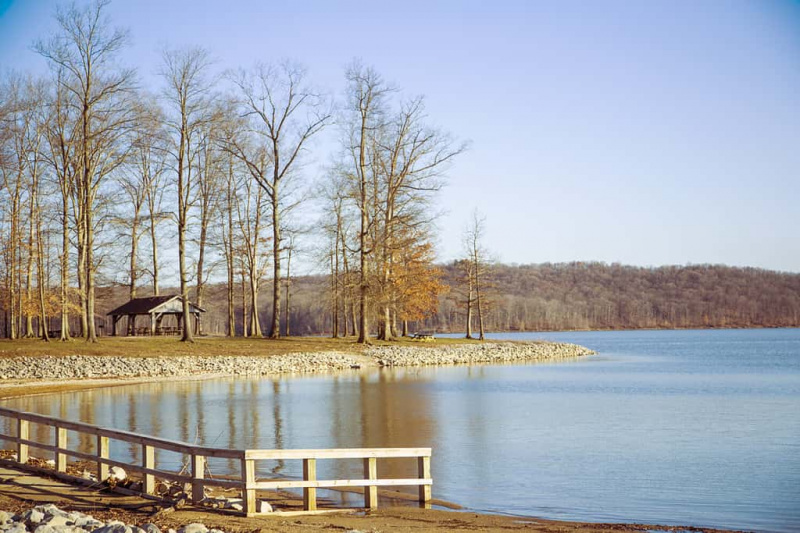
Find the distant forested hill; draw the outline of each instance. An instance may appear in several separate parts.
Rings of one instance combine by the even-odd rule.
[[[712,265],[672,266],[645,268],[613,264],[576,262],[572,263],[510,266],[497,264],[493,270],[492,304],[488,316],[487,329],[510,331],[580,329],[688,328],[698,327],[773,327],[800,326],[800,274],[783,273],[751,268],[740,268]],[[435,320],[440,330],[463,330],[463,313],[457,281],[459,274],[454,264],[443,267],[453,291],[443,299]]]
[[[568,263],[529,265],[495,265],[492,269],[490,303],[485,327],[489,331],[522,331],[580,329],[689,328],[721,327],[800,327],[800,274],[783,273],[757,269],[707,265],[646,268],[600,263]],[[296,335],[329,334],[331,325],[329,282],[326,276],[306,276],[291,280],[291,334]],[[456,265],[443,265],[444,278],[451,291],[440,298],[439,311],[421,324],[413,324],[411,330],[434,330],[438,332],[464,332],[464,297]],[[224,286],[211,286],[205,306],[208,312],[203,316],[204,332],[224,335],[226,324],[226,299]],[[107,287],[99,291],[99,307],[102,313],[128,300],[126,287]],[[263,291],[260,308],[262,323],[269,323],[271,304],[269,291]],[[241,334],[241,294],[237,291],[237,331]],[[178,292],[167,288],[163,293]]]

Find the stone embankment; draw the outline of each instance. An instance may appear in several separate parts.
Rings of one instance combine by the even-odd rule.
[[[162,533],[161,529],[153,523],[147,523],[136,525],[126,524],[120,521],[112,521],[104,522],[82,513],[62,510],[52,504],[38,506],[18,514],[11,514],[0,510],[0,532],[5,533]],[[216,529],[210,529],[199,523],[193,523],[181,527],[177,530],[169,529],[163,533],[224,533]]]
[[[369,347],[364,355],[337,352],[298,353],[267,357],[239,356],[186,356],[164,357],[80,356],[53,357],[49,356],[0,358],[0,380],[39,380],[188,377],[201,376],[258,376],[288,374],[308,374],[374,366],[393,367],[468,364],[487,364],[566,359],[592,354],[591,350],[574,344],[539,342],[520,343],[514,342],[491,342],[429,346],[387,345]]]
[[[350,354],[334,352],[288,354],[270,357],[234,356],[207,356],[199,357],[187,356],[163,357],[83,356],[78,355],[59,357],[44,356],[38,357],[17,357],[0,359],[0,379],[32,379],[43,380],[66,379],[99,379],[125,377],[182,377],[204,375],[273,375],[289,373],[312,373],[347,369],[362,364],[362,359]]]
[[[476,344],[457,344],[437,346],[424,349],[406,346],[384,346],[372,348],[367,353],[375,358],[379,365],[395,367],[445,365],[497,364],[519,362],[560,360],[594,354],[592,350],[576,344],[544,342],[492,342]]]

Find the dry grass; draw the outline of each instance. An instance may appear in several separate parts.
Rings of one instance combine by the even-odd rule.
[[[0,357],[31,356],[58,356],[81,355],[146,357],[169,356],[206,356],[229,355],[261,356],[266,357],[290,353],[336,351],[358,353],[363,352],[364,346],[356,343],[354,338],[336,339],[321,337],[293,337],[274,340],[262,338],[199,337],[192,343],[183,343],[176,337],[104,337],[97,343],[88,343],[83,340],[74,340],[66,342],[53,341],[47,342],[38,339],[0,340]],[[462,339],[438,339],[424,342],[407,339],[388,342],[372,341],[375,345],[411,345],[422,348],[456,343],[473,342]]]

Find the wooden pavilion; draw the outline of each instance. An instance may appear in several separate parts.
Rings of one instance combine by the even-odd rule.
[[[183,325],[189,322],[183,318],[183,298],[179,295],[167,295],[163,296],[153,296],[133,299],[106,314],[112,317],[112,336],[117,336],[117,324],[122,317],[128,317],[128,326],[127,331],[129,335],[176,335],[182,333]],[[205,310],[189,302],[190,315],[194,316],[194,332],[198,334],[200,325],[201,315]],[[136,328],[136,322],[137,316],[149,316],[149,326]],[[173,316],[177,319],[177,326],[162,326],[163,318]]]

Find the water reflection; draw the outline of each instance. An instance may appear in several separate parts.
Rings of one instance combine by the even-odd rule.
[[[286,379],[220,379],[207,381],[161,382],[15,399],[4,403],[10,407],[88,423],[207,446],[249,449],[378,447],[430,446],[435,436],[435,421],[426,388],[419,385],[425,381],[417,371],[381,372],[372,370],[321,377]],[[338,478],[361,477],[363,466],[360,461],[320,461],[318,475]],[[299,461],[259,462],[259,477],[296,477],[302,475]],[[379,477],[416,477],[416,467],[412,460],[385,460],[379,463]],[[123,461],[141,462],[141,448],[133,444],[111,441],[111,457]],[[183,459],[158,450],[155,464],[180,469]],[[32,425],[32,438],[48,444],[52,438],[46,427]],[[82,435],[77,443],[78,451],[92,454],[95,444],[93,437]],[[237,473],[239,466],[236,461],[227,460],[224,464],[216,474]]]

